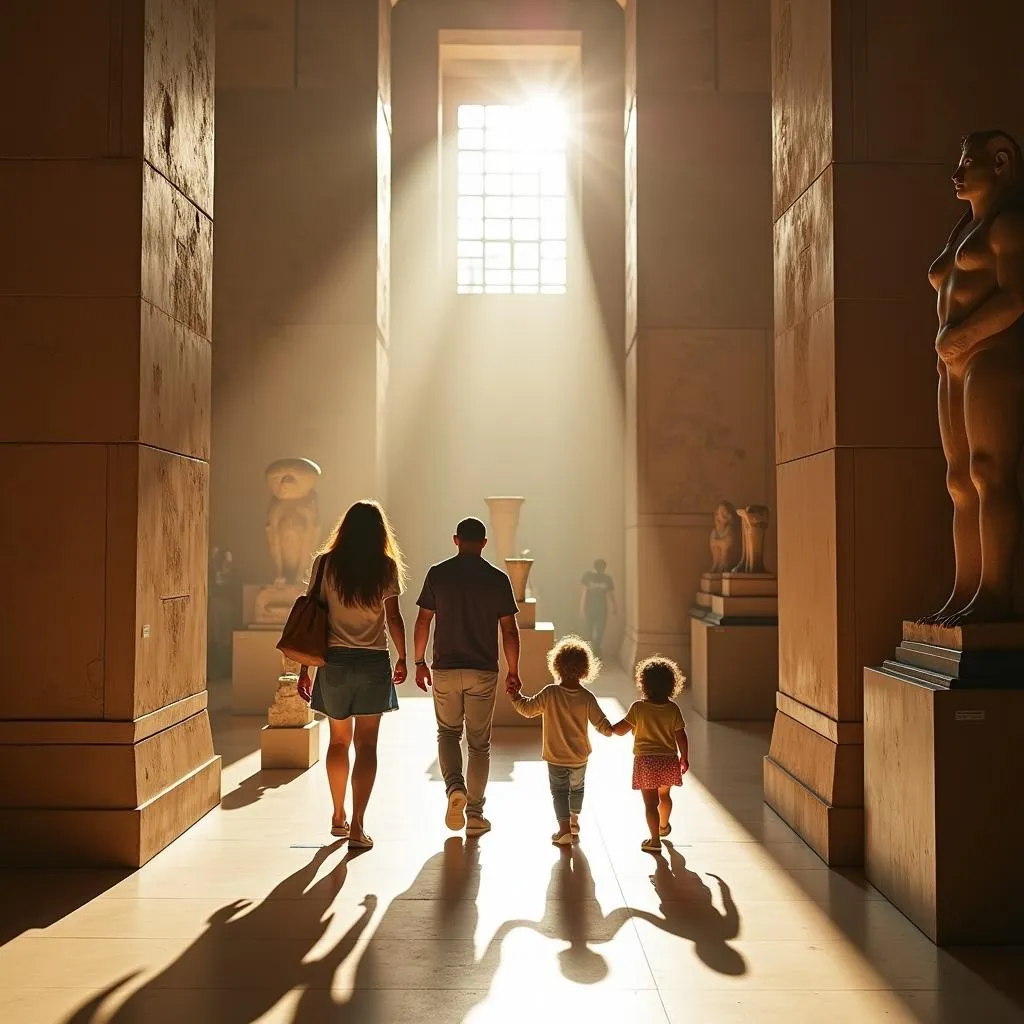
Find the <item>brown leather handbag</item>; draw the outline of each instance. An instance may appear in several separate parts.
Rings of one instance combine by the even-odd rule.
[[[279,641],[276,646],[286,658],[304,665],[317,667],[326,665],[328,624],[327,608],[321,599],[322,585],[327,558],[326,554],[320,562],[311,592],[298,597],[293,604]]]

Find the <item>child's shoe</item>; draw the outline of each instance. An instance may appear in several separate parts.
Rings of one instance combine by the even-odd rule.
[[[577,836],[580,834],[579,818],[577,814],[570,814],[570,831],[572,835]]]
[[[557,832],[552,835],[552,841],[555,846],[570,846],[575,842],[577,837],[570,831],[569,832],[563,833]]]

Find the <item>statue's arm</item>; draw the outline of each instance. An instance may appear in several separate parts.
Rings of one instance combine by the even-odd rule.
[[[987,339],[1009,329],[1024,315],[1024,213],[1015,210],[1001,213],[991,225],[990,244],[996,263],[996,288],[989,297],[960,322],[943,327],[936,341],[936,350],[944,360],[969,356],[973,350]]]

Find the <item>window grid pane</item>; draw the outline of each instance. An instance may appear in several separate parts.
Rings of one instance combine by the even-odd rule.
[[[464,294],[565,294],[567,278],[567,179],[565,125],[557,114],[547,109],[494,105],[460,105],[458,115],[457,289]]]

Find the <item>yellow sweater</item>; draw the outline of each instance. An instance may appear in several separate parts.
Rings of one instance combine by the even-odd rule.
[[[555,684],[549,684],[533,697],[513,696],[512,701],[520,715],[531,718],[543,715],[542,756],[547,763],[565,767],[577,767],[586,763],[592,750],[588,732],[588,721],[603,735],[612,736],[612,727],[601,709],[595,696],[586,687],[570,688]]]

